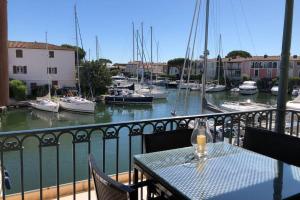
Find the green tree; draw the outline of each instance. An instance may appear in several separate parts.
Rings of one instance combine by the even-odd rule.
[[[248,58],[253,56],[249,53],[249,52],[241,50],[235,50],[230,52],[229,52],[226,57],[227,58],[233,58],[233,59],[239,56],[239,57]]]
[[[15,99],[18,100],[24,100],[26,97],[27,88],[25,83],[23,81],[19,80],[11,80],[9,83],[10,97]]]
[[[99,61],[97,62],[105,64],[110,63],[111,63],[113,62],[109,59],[103,58],[101,58],[97,60]]]
[[[109,86],[112,82],[111,78],[111,74],[104,64],[98,61],[93,61],[89,62],[85,62],[81,68],[80,69],[80,76],[81,88],[83,92],[85,95],[89,95],[92,90],[93,95],[97,95],[104,94],[107,90],[107,86]]]
[[[63,44],[60,46],[67,48],[73,49],[75,52],[75,62],[77,66],[77,48],[78,47],[67,44]],[[82,63],[84,58],[86,55],[86,54],[85,50],[80,47],[78,49],[79,58],[79,62]]]
[[[179,70],[180,74],[182,73],[182,69],[184,64],[185,58],[176,58],[172,59],[167,62],[169,68],[170,67],[177,67]],[[186,66],[188,66],[190,62],[189,58],[186,63]]]

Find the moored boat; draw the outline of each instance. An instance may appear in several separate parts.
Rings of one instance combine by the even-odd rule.
[[[141,94],[147,97],[153,97],[153,99],[166,99],[167,97],[167,92],[162,91],[156,88],[142,88],[138,90],[137,93],[140,94]]]
[[[289,109],[296,110],[300,110],[300,96],[297,97],[293,100],[292,101],[288,101],[286,104],[286,108]]]
[[[206,88],[206,92],[220,92],[225,90],[226,88],[226,86],[224,85],[214,84],[212,84],[207,87]]]
[[[116,90],[111,91],[111,95],[109,95],[105,96],[105,103],[114,104],[151,104],[153,101],[153,97],[148,97],[144,96],[144,95],[129,91],[130,90],[120,90],[114,89]]]
[[[175,81],[171,81],[167,83],[166,86],[168,88],[177,88],[178,87],[178,83]]]
[[[224,102],[224,103],[220,105],[221,109],[225,110],[226,111],[232,112],[239,111],[246,111],[259,110],[263,110],[272,107],[269,105],[263,104],[252,102],[248,99],[247,101],[241,102]]]
[[[90,101],[84,98],[78,97],[80,96],[76,96],[74,97],[64,97],[60,98],[59,103],[60,107],[63,109],[71,111],[79,112],[94,113],[95,111],[95,106],[96,106],[95,102]]]
[[[30,102],[30,105],[34,108],[40,110],[51,112],[58,112],[59,108],[59,104],[58,103],[53,101],[49,99],[43,98],[37,98],[37,100],[35,101]]]
[[[239,86],[239,93],[241,94],[248,95],[252,95],[257,93],[258,91],[256,84],[256,82],[254,81],[244,81],[242,85]]]
[[[274,85],[271,89],[271,92],[272,94],[277,96],[278,94],[278,89],[279,91],[278,85]]]

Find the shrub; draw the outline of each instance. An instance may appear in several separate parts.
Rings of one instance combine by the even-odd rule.
[[[11,80],[9,83],[10,97],[15,99],[18,100],[24,100],[26,97],[27,89],[26,85],[23,81],[17,80]]]

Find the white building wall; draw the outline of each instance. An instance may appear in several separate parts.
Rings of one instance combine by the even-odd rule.
[[[44,49],[23,49],[23,58],[16,58],[16,48],[9,48],[8,54],[9,56],[9,78],[21,80],[26,82],[29,92],[30,90],[30,84],[35,83],[38,85],[43,85],[48,84],[49,79],[51,84],[53,80],[54,81],[58,81],[58,87],[74,87],[76,82],[75,77],[75,52],[66,50],[50,50],[54,52],[54,58],[49,58],[48,50]],[[27,74],[13,74],[13,66],[27,66]],[[57,67],[57,74],[47,74],[47,67]]]

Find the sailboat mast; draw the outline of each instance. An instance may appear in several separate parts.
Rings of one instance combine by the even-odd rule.
[[[202,111],[203,113],[204,106],[206,103],[205,92],[206,94],[206,83],[207,65],[207,58],[209,53],[208,48],[208,33],[209,15],[209,0],[207,0],[206,3],[206,15],[205,32],[205,36],[204,53],[204,64],[202,78],[202,102],[201,100],[202,106]]]
[[[158,57],[159,53],[159,41],[157,41],[156,44],[156,61],[158,64],[159,61],[159,57],[158,59],[159,55]]]
[[[133,55],[132,59],[132,62],[136,61],[135,60],[135,31],[134,22],[132,22],[132,54],[133,52],[132,57]]]
[[[98,36],[96,36],[96,59],[98,62],[99,58],[99,49]]]
[[[77,12],[76,7],[76,3],[74,7],[75,21],[75,27],[76,43],[76,56],[77,54],[76,59],[77,71],[78,87],[78,93],[80,97],[81,94],[80,78],[79,62],[79,51],[78,36],[78,29],[77,31],[78,25]]]
[[[153,34],[153,29],[151,25],[150,29],[151,33],[151,83],[152,83],[153,69],[153,36],[152,38]]]
[[[141,46],[142,50],[141,48],[142,53],[140,54],[142,54],[141,57],[142,69],[142,73],[141,82],[143,85],[144,81],[144,36],[143,25],[143,21],[141,24],[141,38],[142,36]]]
[[[51,98],[51,91],[50,84],[50,80],[49,75],[50,77],[49,61],[49,54],[48,39],[47,32],[45,32],[46,49],[47,53],[46,51],[47,66],[48,82],[48,96],[50,100]]]
[[[218,61],[218,85],[220,85],[220,75],[221,61],[221,35],[220,33],[219,40],[219,46],[218,59],[217,57]]]
[[[139,40],[138,42],[139,36],[139,32],[140,31],[136,30],[136,54],[137,58],[136,56],[137,60],[136,70],[137,76],[137,85],[139,81],[138,82],[139,78]]]

